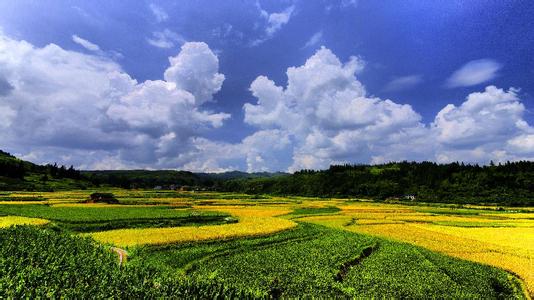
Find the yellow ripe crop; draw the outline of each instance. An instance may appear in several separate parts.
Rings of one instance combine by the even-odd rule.
[[[239,222],[234,224],[210,225],[197,227],[191,226],[183,227],[161,228],[131,229],[123,229],[99,232],[90,234],[92,237],[100,242],[109,243],[122,247],[126,247],[138,245],[154,245],[178,243],[222,239],[228,239],[240,237],[260,236],[275,233],[295,227],[298,224],[289,220],[278,218],[274,218],[274,216],[290,212],[289,210],[263,208],[233,207],[218,207],[210,206],[206,208],[212,211],[220,211],[229,213],[239,218]]]
[[[10,205],[14,204],[19,205],[27,205],[31,204],[32,205],[39,204],[43,204],[43,201],[0,201],[0,205],[4,205],[5,204]]]
[[[49,223],[49,221],[44,219],[13,216],[3,216],[5,217],[0,217],[0,228],[8,227],[14,225],[43,225]]]
[[[431,225],[426,225],[424,228],[431,231],[443,233],[493,244],[505,246],[514,247],[525,250],[526,249],[534,252],[534,227],[530,228],[516,227],[499,227],[495,228],[485,227],[472,228],[447,226]]]
[[[241,206],[235,205],[231,206],[217,205],[212,205],[210,206],[195,206],[192,208],[201,210],[202,209],[213,211],[218,211],[228,213],[234,216],[239,217],[259,217],[266,218],[278,216],[289,213],[293,210],[280,206]]]
[[[478,215],[460,215],[434,214],[418,212],[408,207],[357,203],[341,207],[342,211],[340,215],[306,217],[300,220],[355,232],[374,235],[410,243],[452,256],[498,267],[510,271],[523,279],[530,293],[534,293],[534,219],[534,214],[524,213],[486,213]]]

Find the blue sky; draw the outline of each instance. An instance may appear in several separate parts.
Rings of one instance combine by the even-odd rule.
[[[286,1],[0,1],[0,25],[4,46],[0,48],[0,117],[4,118],[0,147],[36,162],[59,162],[85,168],[174,168],[198,171],[223,171],[233,169],[253,171],[291,171],[303,168],[324,168],[333,163],[378,163],[393,160],[418,160],[479,162],[530,159],[534,156],[534,130],[529,126],[532,122],[534,63],[531,52],[534,45],[534,4],[530,1]],[[116,89],[116,79],[105,77],[114,72],[127,76],[127,80]],[[184,93],[194,96],[194,104],[184,105]],[[99,78],[99,74],[108,79],[89,85],[91,78]],[[295,67],[294,78],[287,81],[290,67]],[[21,52],[22,40],[33,49]],[[178,86],[169,95],[167,82]],[[186,78],[192,71],[195,75],[195,83]],[[199,86],[210,96],[199,95]],[[164,76],[173,67],[175,75]],[[78,79],[64,83],[71,75]],[[176,66],[168,60],[176,56]]]

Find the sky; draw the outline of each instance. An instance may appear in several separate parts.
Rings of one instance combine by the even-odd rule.
[[[480,163],[534,159],[534,1],[464,1],[262,0],[118,1],[0,0],[0,149],[36,163],[58,163],[84,169],[180,169],[200,172],[249,171],[294,171],[302,169],[323,169],[332,164],[352,163],[375,164],[401,160]]]

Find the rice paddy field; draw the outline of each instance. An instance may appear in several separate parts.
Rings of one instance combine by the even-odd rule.
[[[76,191],[43,193],[23,192],[1,192],[0,200],[0,297],[85,297],[84,290],[91,280],[97,280],[104,297],[113,297],[280,298],[312,297],[377,298],[454,298],[460,299],[531,298],[534,294],[534,208],[379,203],[354,199],[327,199],[222,193],[130,190],[107,190],[119,200],[116,204],[84,203],[93,191]],[[76,266],[79,260],[85,260],[94,266]],[[69,244],[84,250],[68,251]],[[65,287],[62,277],[73,278]],[[47,244],[45,240],[58,240],[57,244]],[[34,288],[26,293],[24,286]]]

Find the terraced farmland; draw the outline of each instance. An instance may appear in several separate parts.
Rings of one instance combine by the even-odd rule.
[[[6,291],[4,296],[83,296],[84,280],[75,280],[64,286],[57,280],[57,269],[68,263],[70,272],[77,266],[69,261],[83,258],[84,253],[92,257],[98,253],[105,256],[105,266],[89,258],[88,264],[99,269],[97,276],[103,285],[109,280],[109,289],[102,289],[104,295],[115,297],[182,297],[187,293],[204,299],[233,295],[244,297],[272,297],[439,298],[524,298],[533,293],[534,212],[528,208],[516,209],[485,207],[457,207],[389,204],[340,199],[256,196],[209,193],[112,190],[120,204],[97,204],[81,203],[92,191],[3,194],[11,200],[0,203],[0,226],[23,225],[30,227],[0,229],[1,267],[9,272],[0,273],[0,290]],[[45,239],[56,239],[84,247],[77,258],[68,256],[60,244],[46,244]],[[122,268],[111,247],[122,247],[128,258]],[[20,286],[32,286],[34,293],[24,294]],[[16,260],[10,253],[17,253],[30,260]],[[33,274],[22,278],[12,274]],[[117,280],[124,282],[118,291]]]

